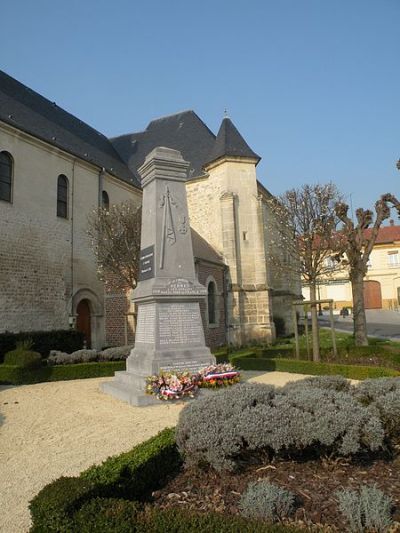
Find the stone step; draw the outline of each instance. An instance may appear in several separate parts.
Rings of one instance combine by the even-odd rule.
[[[143,390],[143,394],[137,394],[132,387],[125,383],[114,381],[104,382],[100,385],[102,391],[120,400],[128,403],[134,406],[145,406],[159,404],[160,402],[158,399],[150,395],[146,395]]]

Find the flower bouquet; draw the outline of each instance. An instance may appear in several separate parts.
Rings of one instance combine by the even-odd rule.
[[[240,380],[240,374],[231,364],[225,363],[220,363],[222,364],[212,365],[200,370],[198,380],[200,387],[207,387],[214,388],[222,386],[229,386],[239,382]]]
[[[198,388],[197,376],[193,375],[188,372],[163,372],[160,374],[151,376],[146,379],[146,393],[153,395],[162,400],[173,400],[180,399],[185,396],[194,397],[194,394]]]

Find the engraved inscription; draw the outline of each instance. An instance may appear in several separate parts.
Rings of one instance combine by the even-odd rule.
[[[166,287],[160,288],[153,288],[153,295],[207,295],[207,290],[203,287],[198,285],[196,286],[188,280],[183,278],[177,278],[167,283]]]
[[[175,371],[180,372],[188,371],[192,373],[196,373],[204,367],[204,363],[201,363],[197,361],[178,361],[166,366],[162,366],[160,369],[169,372]]]
[[[137,327],[136,331],[135,342],[138,343],[155,343],[155,326],[156,306],[155,302],[150,304],[144,304],[139,306],[138,311]]]
[[[160,345],[181,344],[198,344],[203,343],[202,326],[199,307],[199,303],[166,303],[159,305],[159,339]]]

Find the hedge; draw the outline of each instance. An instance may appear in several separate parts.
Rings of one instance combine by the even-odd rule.
[[[234,516],[226,516],[213,513],[201,513],[172,508],[164,510],[145,503],[151,497],[151,493],[165,485],[169,478],[180,471],[182,460],[175,443],[174,428],[167,428],[149,440],[137,446],[130,451],[108,459],[100,465],[89,468],[78,477],[62,477],[45,486],[30,503],[30,508],[33,525],[30,533],[52,532],[63,533],[102,533],[108,531],[115,533],[188,533],[200,531],[208,533],[235,533],[239,531],[246,533],[256,531],[262,533],[286,533],[299,531],[293,527],[278,525],[271,525]]]
[[[31,339],[33,343],[32,350],[40,353],[44,359],[48,356],[51,350],[59,350],[67,353],[71,353],[83,347],[84,333],[74,330],[69,329],[67,330],[39,331],[12,333],[10,332],[0,333],[0,363],[3,362],[4,355],[15,348],[18,341]]]
[[[154,437],[135,447],[131,451],[108,459],[101,465],[92,467],[85,471],[78,477],[62,477],[44,487],[30,503],[30,508],[33,525],[32,531],[37,532],[43,531],[65,533],[73,531],[72,524],[74,512],[78,510],[84,502],[96,497],[116,497],[142,500],[149,497],[153,491],[161,487],[167,480],[169,476],[178,472],[182,463],[181,458],[176,446],[173,428],[167,428]]]
[[[235,366],[243,370],[281,371],[285,372],[315,375],[339,375],[351,379],[361,380],[369,378],[390,377],[400,376],[400,372],[390,368],[355,365],[349,365],[325,363],[320,363],[309,361],[279,358],[275,359],[257,357],[252,352],[241,355],[234,355],[230,357],[230,362]]]
[[[66,365],[48,366],[35,369],[31,369],[3,364],[0,365],[0,384],[11,384],[15,385],[28,384],[51,381],[59,381],[100,377],[113,376],[115,371],[125,370],[126,366],[126,361],[110,361],[108,362],[101,362],[85,363]]]

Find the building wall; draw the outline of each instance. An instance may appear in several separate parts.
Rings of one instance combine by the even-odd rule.
[[[216,324],[209,324],[208,315],[208,304],[206,299],[200,303],[200,308],[205,336],[206,345],[211,348],[215,348],[226,345],[226,322],[224,296],[224,267],[201,261],[196,261],[196,271],[199,282],[208,288],[208,282],[213,281],[216,285],[216,295],[215,299],[216,305]]]
[[[272,319],[271,298],[267,277],[262,206],[262,200],[258,195],[255,160],[226,158],[207,168],[208,177],[188,182],[187,187],[189,214],[192,227],[199,233],[223,255],[229,267],[228,302],[228,342],[235,344],[244,344],[255,341],[267,342],[273,338],[275,333]]]
[[[95,347],[101,347],[104,343],[104,303],[103,284],[97,279],[95,259],[90,247],[86,231],[88,213],[99,204],[99,169],[62,151],[0,122],[0,149],[9,152],[14,160],[13,193],[12,203],[0,202],[0,331],[23,331],[64,329],[69,327],[69,316],[76,314],[76,307],[81,299],[88,299],[92,317],[92,340]],[[68,219],[57,218],[57,179],[61,173],[69,179]],[[113,197],[119,200],[128,196],[140,200],[140,195],[134,188],[106,175],[103,182],[108,187],[111,203]]]

